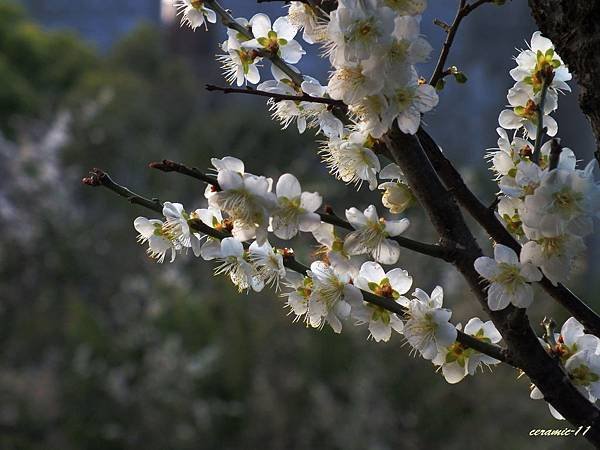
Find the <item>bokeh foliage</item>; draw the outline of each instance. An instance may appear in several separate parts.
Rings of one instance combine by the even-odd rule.
[[[260,101],[209,97],[202,89],[204,80],[186,61],[171,54],[160,30],[143,26],[102,57],[69,33],[43,31],[8,2],[0,2],[0,149],[0,443],[2,449],[148,449],[428,449],[527,448],[532,442],[527,435],[530,428],[555,426],[542,403],[528,401],[527,382],[507,367],[468,380],[450,388],[425,360],[411,358],[398,335],[387,346],[365,341],[366,331],[360,328],[338,336],[325,328],[321,333],[290,321],[275,293],[238,295],[227,282],[212,277],[209,265],[184,254],[172,265],[156,266],[135,242],[132,218],[145,212],[98,189],[84,188],[79,181],[89,167],[103,167],[121,182],[145,194],[167,200],[179,200],[192,207],[202,206],[203,185],[177,175],[155,173],[144,167],[151,160],[169,158],[208,168],[210,156],[237,155],[246,161],[251,171],[276,176],[287,170],[297,174],[307,189],[321,190],[340,213],[350,204],[365,206],[370,194],[334,182],[318,162],[312,136],[299,137],[293,130],[282,132],[266,118],[266,109]],[[433,268],[424,260],[406,252],[399,262],[416,275],[414,283],[431,291],[435,280],[443,280],[458,323],[479,312],[466,305],[461,283],[442,266]],[[555,439],[544,441],[544,448],[576,448],[580,441]],[[416,229],[424,222],[415,212]]]

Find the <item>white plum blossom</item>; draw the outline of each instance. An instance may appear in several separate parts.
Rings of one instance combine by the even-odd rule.
[[[510,304],[520,308],[526,308],[533,302],[533,289],[530,283],[542,280],[542,274],[534,265],[527,262],[520,262],[518,257],[514,250],[501,244],[496,244],[494,248],[494,259],[483,256],[476,259],[474,265],[476,271],[490,283],[487,291],[489,308],[493,311],[502,310]]]
[[[164,223],[156,219],[148,219],[144,217],[137,217],[134,221],[134,227],[138,233],[137,241],[142,244],[146,242],[148,243],[147,253],[151,258],[156,259],[158,263],[163,263],[167,252],[171,250],[171,262],[175,261],[176,252],[180,247],[179,242],[174,242],[164,230]]]
[[[442,308],[443,300],[443,289],[438,285],[430,296],[418,287],[413,294],[414,299],[410,300],[407,309],[408,320],[404,324],[404,335],[410,345],[416,350],[420,352],[423,357],[428,360],[433,360],[438,354],[443,349],[449,346],[456,341],[457,331],[455,327],[449,322],[452,312],[446,308]]]
[[[600,209],[600,189],[593,179],[593,169],[598,163],[593,159],[584,171],[561,169],[557,168],[549,172],[543,177],[539,186],[532,195],[526,196],[521,214],[523,222],[527,227],[541,230],[545,232],[558,234],[566,232],[585,237],[593,231],[593,220]]]
[[[230,221],[224,220],[220,210],[212,207],[196,209],[193,213],[194,217],[199,219],[206,225],[218,231],[231,231],[232,225]],[[200,249],[200,256],[207,261],[213,260],[219,256],[221,247],[220,239],[206,235],[206,239]]]
[[[242,174],[229,168],[218,171],[217,181],[221,191],[214,193],[209,199],[209,205],[217,207],[228,214],[233,223],[232,235],[243,241],[255,238],[261,246],[267,239],[267,230],[269,219],[268,211],[274,206],[275,197],[271,190],[272,180],[249,174]]]
[[[407,293],[412,285],[412,278],[405,269],[395,268],[386,273],[378,263],[369,261],[362,265],[354,284],[362,290],[373,293],[378,296],[389,298],[401,305],[406,306],[410,301],[402,295]],[[356,307],[352,308],[352,316],[360,323],[368,323],[369,334],[377,342],[383,341],[387,342],[390,338],[393,330],[401,334],[403,330],[403,322],[397,315],[380,306],[365,302],[362,308]]]
[[[245,166],[242,160],[231,156],[226,156],[222,158],[211,158],[211,163],[217,173],[224,170],[230,170],[238,173],[242,176],[245,172]]]
[[[375,205],[371,205],[362,212],[354,207],[346,210],[346,217],[355,230],[347,235],[344,244],[345,251],[350,255],[370,254],[376,261],[385,264],[393,264],[397,262],[400,252],[400,247],[398,242],[388,239],[402,234],[409,226],[410,222],[406,217],[399,220],[386,220],[378,216]]]
[[[164,202],[163,207],[163,214],[166,220],[163,228],[166,235],[170,236],[172,240],[179,242],[183,248],[191,248],[195,256],[200,256],[201,242],[202,236],[198,233],[192,231],[187,220],[196,218],[193,213],[191,215],[186,212],[182,204],[178,203]]]
[[[287,298],[285,306],[290,309],[290,313],[295,315],[294,321],[298,320],[308,312],[308,306],[313,284],[312,278],[308,276],[304,276],[296,272],[291,271],[287,271],[286,276],[283,282],[286,288],[292,289],[280,295]]]
[[[327,89],[331,98],[344,101],[348,106],[357,103],[365,97],[372,95],[378,94],[384,86],[384,80],[379,71],[378,65],[375,61],[367,60],[360,63],[348,63],[339,67],[331,74]]]
[[[524,232],[522,228],[522,224],[519,211],[522,206],[522,199],[506,196],[502,196],[497,206],[497,211],[505,226],[509,232],[520,238],[524,237]]]
[[[573,343],[574,350],[564,349],[564,345],[558,344],[566,353],[562,354],[558,352],[564,365],[564,367],[572,384],[592,403],[596,401],[600,398],[600,356],[597,351],[597,338],[595,336],[585,335],[595,339],[591,339],[587,342],[596,344],[596,348],[592,345],[587,345],[583,342],[582,349],[577,350],[577,344]],[[537,386],[532,386],[532,390],[529,397],[536,400],[545,399],[542,392]],[[564,420],[564,417],[548,402],[549,411],[556,420]]]
[[[569,170],[573,170],[576,168],[577,160],[575,153],[571,149],[563,146],[559,156],[558,163],[556,168],[560,169]],[[541,146],[540,151],[540,157],[539,164],[542,169],[549,170],[549,165],[550,156],[552,145],[552,140],[549,140]],[[558,141],[560,139],[555,139]]]
[[[393,109],[390,107],[388,99],[383,94],[375,94],[363,98],[350,106],[349,110],[352,114],[354,121],[360,124],[361,130],[367,132],[374,138],[381,138],[389,129],[395,117]]]
[[[331,173],[337,178],[347,183],[353,183],[359,188],[365,180],[369,183],[369,189],[374,190],[377,186],[377,174],[381,168],[379,159],[370,146],[368,134],[356,131],[351,133],[343,139],[331,138],[320,151],[323,160],[327,165]]]
[[[569,278],[573,265],[581,254],[585,249],[585,243],[581,237],[565,234],[536,230],[526,229],[526,233],[531,240],[525,243],[521,250],[520,258],[522,262],[529,262],[540,268],[543,274],[555,285],[565,281]]]
[[[220,253],[216,259],[220,263],[215,270],[215,275],[224,274],[229,276],[233,284],[237,286],[239,292],[248,291],[251,287],[255,292],[260,292],[264,286],[264,281],[259,275],[255,268],[247,259],[248,255],[244,248],[242,243],[233,237],[222,238]]]
[[[409,134],[415,134],[419,128],[422,114],[431,110],[438,104],[439,98],[434,87],[426,83],[420,81],[414,70],[410,72],[409,79],[393,87],[386,94],[389,100],[390,106],[396,119],[399,129],[403,132]]]
[[[272,247],[269,242],[265,242],[262,246],[255,241],[249,246],[248,253],[248,259],[253,264],[256,269],[258,277],[262,279],[263,283],[267,286],[274,287],[275,290],[279,290],[280,280],[286,276],[286,270],[284,266],[282,253]]]
[[[501,181],[503,177],[515,177],[517,164],[522,160],[531,156],[533,149],[533,145],[528,140],[515,136],[511,141],[505,129],[498,127],[496,130],[499,136],[498,143],[498,148],[491,148],[486,157],[490,159],[492,163],[491,169],[497,177],[497,179]]]
[[[399,168],[396,164],[392,163],[382,169],[378,178],[394,180],[382,183],[377,187],[384,191],[382,197],[382,204],[389,209],[392,214],[398,214],[404,211],[414,202],[415,198],[409,186],[404,181],[404,176]]]
[[[541,93],[535,94],[531,87],[521,82],[512,87],[509,91],[507,98],[512,109],[506,109],[502,111],[499,117],[499,122],[500,126],[506,129],[513,129],[517,130],[523,127],[528,137],[535,140],[537,136],[537,129],[539,120],[538,115],[538,105],[540,102]],[[542,119],[543,123],[542,128],[546,127],[546,134],[549,136],[555,136],[558,130],[558,125],[555,119],[549,115],[553,111],[557,108],[557,101],[556,96],[547,95],[544,103]]]
[[[325,322],[329,323],[334,332],[341,333],[342,325],[341,319],[347,318],[350,314],[352,305],[360,305],[362,301],[362,295],[359,289],[350,283],[351,279],[348,273],[339,272],[331,266],[320,261],[316,261],[311,264],[310,273],[312,280],[312,288],[308,302],[307,321],[313,328],[321,328]]]
[[[259,83],[260,79],[260,73],[258,69],[257,64],[261,59],[256,50],[242,47],[241,43],[234,38],[231,37],[220,46],[226,54],[217,56],[217,60],[221,62],[224,73],[225,79],[231,84],[235,83],[240,86],[247,82],[253,84]],[[235,20],[240,21],[240,19]]]
[[[515,82],[524,82],[531,85],[536,92],[541,88],[542,79],[541,75],[546,68],[551,68],[553,74],[552,81],[549,87],[558,90],[570,91],[571,89],[566,82],[571,80],[572,77],[559,55],[555,53],[553,44],[549,39],[542,36],[540,30],[533,33],[529,47],[529,49],[521,51],[515,59],[517,66],[509,72]]]
[[[287,17],[279,17],[272,25],[270,19],[266,14],[260,13],[253,16],[249,21],[254,39],[242,42],[242,46],[246,48],[257,49],[263,49],[272,54],[277,55],[284,61],[290,64],[296,64],[306,52],[302,48],[294,38],[298,29],[291,25]]]
[[[562,325],[560,333],[554,333],[554,345],[546,344],[547,350],[552,356],[558,357],[569,374],[571,380],[584,396],[593,402],[597,399],[600,387],[598,383],[600,374],[598,361],[600,348],[600,338],[586,333],[583,325],[572,316]],[[538,388],[533,386],[530,396],[533,399],[544,399],[543,393]],[[548,403],[551,414],[559,421],[565,418]]]
[[[316,229],[312,231],[313,236],[318,243],[323,247],[316,252],[320,256],[339,272],[343,272],[348,273],[352,276],[358,273],[358,269],[354,264],[351,258],[344,249],[344,242],[343,238],[337,235],[334,226],[323,221]]]
[[[304,110],[307,111],[311,127],[318,127],[321,132],[329,138],[337,137],[341,138],[344,131],[344,126],[342,122],[331,110],[328,105],[322,103],[310,102],[303,102]],[[304,76],[304,80],[301,84],[301,90],[308,95],[319,98],[323,98],[327,97],[327,88],[321,85],[318,80],[308,76]]]
[[[391,41],[394,28],[394,12],[389,8],[381,6],[377,0],[339,0],[337,9],[331,12],[330,19],[327,29],[329,41],[327,49],[332,65],[338,67],[349,62],[358,62],[368,59],[374,50],[386,45]]]
[[[501,179],[499,183],[502,192],[507,195],[518,198],[523,198],[533,193],[539,186],[545,173],[540,166],[527,159],[524,159],[517,164],[516,171],[514,178],[509,176]]]
[[[271,226],[275,235],[282,239],[290,239],[296,235],[299,230],[303,232],[312,232],[320,225],[321,221],[319,214],[314,212],[322,205],[322,198],[318,193],[302,192],[300,184],[295,176],[289,173],[281,176],[276,185],[277,206],[273,210],[272,215]]]
[[[577,352],[566,361],[565,368],[571,381],[583,394],[587,396],[590,401],[593,402],[600,398],[600,355],[592,350],[585,349]]]
[[[395,20],[395,26],[393,34],[394,39],[389,43],[382,56],[383,61],[388,71],[397,72],[401,73],[409,70],[411,65],[427,61],[433,49],[429,42],[420,35],[420,19],[415,17],[407,16],[397,16]]]
[[[194,30],[199,27],[204,25],[205,29],[207,29],[207,23],[216,23],[216,14],[212,9],[208,8],[204,5],[205,2],[201,0],[175,0],[174,5],[177,10],[177,14],[182,16],[181,21],[181,25],[187,25]]]
[[[563,363],[576,353],[582,350],[590,351],[593,353],[599,353],[600,349],[600,338],[593,335],[585,333],[585,327],[576,319],[572,317],[563,323],[560,333],[555,333],[556,348],[550,349],[553,352],[559,355]]]
[[[466,346],[457,341],[448,347],[441,350],[433,360],[433,364],[441,367],[442,373],[448,383],[454,384],[459,382],[468,375],[474,375],[477,369],[483,365],[487,366],[499,364],[500,361]],[[492,321],[483,322],[476,317],[469,320],[464,329],[465,334],[470,335],[483,342],[490,344],[497,344],[502,338]]]
[[[540,400],[544,399],[544,395],[538,387],[534,385],[531,386],[530,398],[534,400]],[[551,414],[555,419],[560,420],[564,420],[564,417],[549,403],[547,404]]]
[[[307,128],[307,116],[310,111],[305,111],[303,102],[292,100],[277,100],[269,99],[268,103],[273,114],[273,118],[277,120],[282,124],[282,128],[286,129],[295,119],[298,131],[301,135]],[[258,87],[259,90],[275,94],[279,94],[295,96],[301,95],[301,93],[294,89],[289,83],[275,80],[270,80],[260,84]]]
[[[298,30],[303,30],[303,40],[310,45],[325,40],[326,35],[312,6],[300,1],[291,1],[290,4],[287,17],[290,24]]]

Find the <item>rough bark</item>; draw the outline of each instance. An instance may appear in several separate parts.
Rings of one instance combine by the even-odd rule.
[[[582,110],[588,118],[596,138],[597,152],[600,147],[600,2],[593,0],[577,1],[571,0],[528,0],[534,18],[543,34],[552,40],[559,54],[569,67],[570,71],[574,74],[581,89],[579,101]]]

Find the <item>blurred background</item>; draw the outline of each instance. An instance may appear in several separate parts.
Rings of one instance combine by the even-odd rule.
[[[239,295],[229,282],[212,276],[211,265],[185,254],[173,264],[156,265],[136,243],[132,220],[146,212],[102,190],[84,187],[79,181],[92,166],[104,168],[118,181],[143,194],[182,202],[190,209],[204,206],[203,186],[188,178],[147,170],[147,162],[168,158],[206,169],[211,157],[234,155],[245,160],[249,171],[276,177],[287,170],[297,175],[306,190],[319,190],[341,215],[345,207],[379,204],[378,192],[356,191],[329,177],[316,154],[317,144],[311,132],[299,137],[293,126],[283,132],[270,120],[263,100],[205,92],[204,83],[224,84],[213,56],[226,33],[219,25],[195,32],[180,28],[171,3],[158,0],[44,0],[0,1],[0,449],[8,449],[334,449],[522,449],[537,445],[547,449],[588,448],[582,438],[529,438],[529,429],[563,427],[551,418],[544,403],[529,400],[528,381],[511,368],[499,367],[450,387],[426,360],[411,357],[398,334],[387,345],[367,341],[367,329],[349,326],[338,336],[326,327],[320,332],[291,321],[275,293]],[[496,146],[497,115],[506,102],[515,47],[522,49],[536,27],[524,2],[510,2],[501,8],[487,4],[466,20],[449,59],[468,75],[467,85],[448,82],[438,108],[425,118],[429,129],[483,200],[491,202],[495,188],[483,159],[486,149]],[[429,291],[441,283],[456,324],[482,312],[457,274],[447,266],[405,251],[398,264],[412,273],[417,286]],[[560,98],[559,134],[581,159],[590,159],[593,137],[573,95]],[[590,253],[569,285],[598,310],[599,272],[597,239],[591,238]],[[457,2],[433,0],[423,19],[423,31],[438,53],[444,33],[432,24],[434,17],[451,22]],[[274,16],[286,14],[281,4],[223,0],[236,16],[248,16],[262,9]],[[561,322],[568,317],[540,292],[530,314],[534,325],[547,313]],[[422,213],[417,208],[407,211],[413,225],[406,235],[427,241],[436,240]],[[327,67],[314,56],[305,58],[300,68],[326,82]],[[311,249],[295,241],[301,259],[307,260]],[[433,63],[420,68],[428,77]],[[485,235],[479,242],[489,250]]]

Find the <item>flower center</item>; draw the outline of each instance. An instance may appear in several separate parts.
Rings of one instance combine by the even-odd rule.
[[[591,371],[589,367],[583,364],[580,365],[580,366],[570,371],[570,375],[575,385],[589,386],[592,383],[599,381],[600,379],[598,375]]]
[[[363,83],[365,78],[362,73],[361,68],[356,68],[344,67],[335,72],[335,76],[337,80],[350,83],[355,86]]]
[[[348,42],[364,41],[373,39],[378,35],[377,30],[374,26],[372,19],[365,19],[367,20],[356,21],[350,28],[348,33],[345,37],[345,41]]]
[[[537,122],[537,104],[533,100],[529,99],[524,107],[522,106],[518,106],[514,108],[514,112],[519,116],[532,122],[535,123]]]
[[[408,108],[412,104],[415,94],[415,89],[410,87],[402,87],[404,88],[396,89],[394,97],[396,102],[400,110],[404,110]]]
[[[542,247],[543,253],[547,256],[558,255],[562,253],[562,249],[564,244],[565,236],[558,236],[556,237],[546,237],[542,238],[539,242]]]
[[[409,45],[410,45],[409,41],[403,39],[399,41],[395,41],[390,48],[388,54],[389,58],[397,62],[402,62],[406,60],[408,53]]]
[[[556,209],[561,210],[569,214],[578,212],[580,210],[579,203],[582,198],[581,193],[573,191],[566,187],[558,191],[553,194],[553,202]]]
[[[517,285],[522,283],[524,280],[520,273],[520,269],[518,267],[505,263],[499,263],[500,273],[492,280],[506,286],[506,288],[513,292]]]

